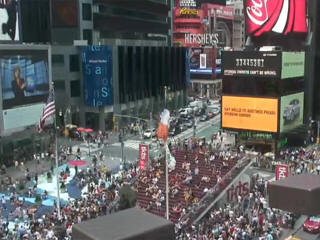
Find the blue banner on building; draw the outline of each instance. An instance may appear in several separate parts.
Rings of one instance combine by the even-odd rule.
[[[112,48],[108,46],[88,46],[83,49],[82,55],[82,59],[84,79],[85,105],[96,107],[102,106],[113,105],[112,70]]]

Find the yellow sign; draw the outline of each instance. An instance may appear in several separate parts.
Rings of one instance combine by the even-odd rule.
[[[198,13],[198,10],[185,8],[181,8],[179,13],[181,14],[179,15],[198,15],[199,11]]]
[[[222,127],[225,128],[240,129],[257,131],[272,132],[278,132],[278,99],[268,98],[243,97],[231,96],[222,96]]]

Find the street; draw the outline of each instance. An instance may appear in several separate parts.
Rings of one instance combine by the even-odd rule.
[[[124,141],[124,157],[127,163],[137,161],[138,156],[139,144],[142,143],[149,144],[153,141],[150,139],[145,139],[141,140],[139,136],[134,136]],[[198,122],[196,130],[196,137],[206,137],[206,140],[210,140],[212,134],[220,130],[220,115],[219,115],[205,122]],[[105,148],[102,149],[108,159],[112,159],[106,163],[113,167],[117,163],[121,160],[121,142],[116,142]],[[182,139],[191,137],[193,134],[193,128],[190,128],[185,131],[179,134],[174,137],[176,139]]]

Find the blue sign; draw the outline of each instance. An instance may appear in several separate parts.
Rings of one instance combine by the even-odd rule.
[[[82,59],[84,79],[85,104],[89,106],[97,107],[102,106],[113,105],[112,76],[112,48],[108,46],[88,46],[83,49],[82,54]]]

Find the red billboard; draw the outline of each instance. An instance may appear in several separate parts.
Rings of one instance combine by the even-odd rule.
[[[276,165],[276,169],[275,172],[276,170],[275,176],[276,174],[276,180],[280,180],[284,178],[287,178],[289,174],[289,169],[288,165],[282,165],[278,164],[280,165]]]
[[[145,169],[148,162],[149,156],[149,149],[148,145],[142,144],[140,144],[139,147],[139,168],[140,170],[144,170]]]
[[[175,45],[181,45],[187,47],[218,47],[231,46],[232,41],[233,23],[234,16],[233,13],[233,8],[215,4],[202,4],[200,8],[174,7],[174,41]]]
[[[244,12],[245,12],[246,28],[247,34],[253,36],[259,36],[264,33],[272,32],[280,34],[286,35],[290,33],[307,33],[306,10],[306,0],[274,0],[270,1],[266,0],[244,0],[245,7]]]

